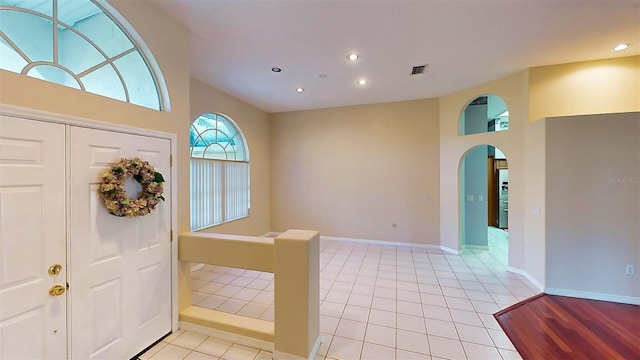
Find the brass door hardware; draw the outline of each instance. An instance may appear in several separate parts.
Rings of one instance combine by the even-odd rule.
[[[57,285],[52,286],[49,290],[49,294],[52,296],[60,296],[65,293],[66,288],[62,285],[57,284]]]
[[[50,266],[48,270],[48,273],[51,275],[59,275],[62,269],[62,266],[59,264],[55,264],[51,266]]]

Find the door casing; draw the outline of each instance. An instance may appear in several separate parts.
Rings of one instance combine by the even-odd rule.
[[[170,153],[173,160],[170,169],[170,175],[173,180],[170,185],[170,188],[165,188],[165,194],[171,197],[171,244],[171,327],[172,331],[177,331],[179,326],[178,319],[178,259],[177,236],[177,220],[178,216],[176,204],[177,204],[177,177],[177,135],[170,133],[99,121],[83,118],[13,106],[0,103],[0,115],[2,115],[29,120],[33,120],[94,129],[112,131],[121,133],[166,139],[170,141]],[[70,323],[71,312],[67,310],[67,322]],[[67,348],[70,349],[71,338],[67,336]]]

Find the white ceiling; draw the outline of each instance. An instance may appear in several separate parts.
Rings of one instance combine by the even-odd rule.
[[[436,1],[300,0],[295,1],[239,0],[150,0],[191,30],[191,73],[193,77],[270,113],[277,112],[437,97],[521,71],[529,67],[640,54],[640,0],[570,0],[471,0],[467,1],[445,0]],[[410,77],[411,66],[429,63],[426,74]],[[610,50],[619,43],[632,43],[632,48],[615,53]],[[351,52],[358,52],[362,58],[351,64],[345,57]],[[361,77],[370,81],[365,87],[355,84]],[[279,74],[271,71],[273,66],[283,68]],[[303,93],[296,93],[297,86],[306,89]]]

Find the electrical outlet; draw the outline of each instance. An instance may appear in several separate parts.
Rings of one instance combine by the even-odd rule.
[[[394,230],[395,229],[397,228],[397,223],[392,223],[391,226]]]
[[[634,275],[635,271],[634,266],[632,265],[626,265],[625,270],[626,275]]]

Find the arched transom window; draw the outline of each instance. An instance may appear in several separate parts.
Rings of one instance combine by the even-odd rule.
[[[193,121],[190,128],[190,203],[191,231],[216,225],[241,218],[249,215],[250,203],[249,154],[246,144],[246,140],[239,127],[229,118],[220,114],[211,113],[202,115]]]
[[[248,161],[248,155],[246,151],[244,137],[235,124],[228,118],[222,115],[213,113],[215,114],[204,114],[199,117],[191,124],[190,133],[190,149],[192,158],[201,158],[240,161]]]
[[[161,111],[165,106],[158,85],[158,77],[151,69],[147,60],[132,37],[111,17],[99,3],[89,0],[0,0],[0,68],[6,70],[150,108]]]

